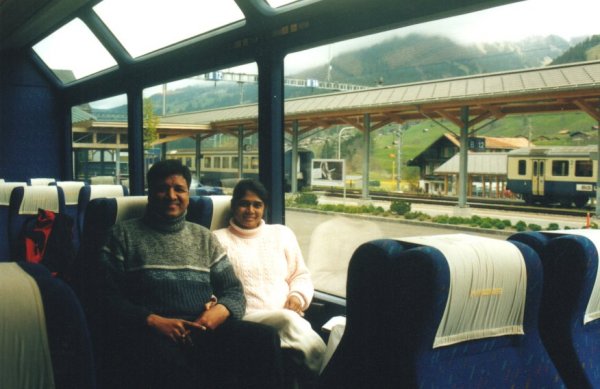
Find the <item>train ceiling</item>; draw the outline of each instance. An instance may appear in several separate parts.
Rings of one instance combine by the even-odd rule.
[[[123,93],[123,88],[132,89],[144,88],[222,68],[255,61],[261,56],[284,55],[290,52],[367,34],[515,2],[514,0],[430,0],[408,1],[370,0],[302,0],[277,10],[271,9],[264,0],[234,0],[246,16],[246,23],[237,28],[227,29],[186,41],[133,60],[115,41],[115,37],[101,23],[91,8],[99,0],[2,0],[0,4],[0,57],[10,56],[12,50],[27,50],[61,26],[76,17],[80,17],[90,28],[115,57],[119,66],[66,86],[57,81],[55,86],[63,90],[68,104],[75,105]]]

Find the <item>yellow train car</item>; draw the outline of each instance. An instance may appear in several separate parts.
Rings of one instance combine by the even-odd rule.
[[[554,147],[539,147],[518,149],[508,153],[508,167],[507,188],[514,193],[519,195],[529,204],[538,203],[547,204],[557,202],[564,206],[570,206],[574,203],[576,207],[584,207],[592,197],[596,196],[596,185],[598,171],[596,157],[592,158],[597,152],[597,146],[558,146]]]

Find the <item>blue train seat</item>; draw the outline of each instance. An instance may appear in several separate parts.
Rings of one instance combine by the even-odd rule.
[[[81,188],[79,193],[77,219],[76,223],[79,230],[79,236],[81,237],[83,230],[83,225],[85,217],[85,212],[90,201],[97,198],[110,198],[128,196],[129,194],[127,187],[122,185],[104,184],[96,184],[94,185],[86,185]]]
[[[229,226],[229,220],[231,216],[230,209],[231,196],[227,195],[209,195],[207,196],[190,196],[190,204],[187,217],[188,220],[202,225],[212,231]]]
[[[32,178],[28,179],[28,184],[31,186],[45,186],[55,182],[57,181],[53,178]]]
[[[65,198],[65,214],[72,218],[74,223],[73,236],[73,240],[74,248],[77,250],[79,246],[79,228],[77,223],[78,219],[78,209],[79,193],[81,189],[86,184],[82,181],[56,181],[56,182],[49,184],[58,186],[62,188]]]
[[[10,252],[13,260],[21,260],[19,253],[21,252],[19,245],[22,244],[20,240],[23,227],[26,222],[36,217],[39,209],[48,210],[57,213],[65,213],[65,200],[62,188],[55,186],[36,186],[17,187],[12,191],[9,203],[9,226],[8,231],[10,246]]]
[[[89,330],[80,304],[72,290],[62,280],[51,277],[49,272],[41,265],[26,263],[0,263],[0,330],[0,355],[8,355],[0,365],[0,387],[11,388],[47,387],[92,389],[96,387],[95,371]]]
[[[600,242],[600,230],[565,230],[553,232],[525,232],[512,235],[509,240],[525,243],[535,249],[540,255],[544,272],[544,289],[540,312],[540,333],[547,349],[567,386],[575,388],[587,388],[600,387],[600,281],[598,277],[598,254]]]
[[[82,255],[89,256],[97,252],[104,241],[107,233],[111,226],[120,221],[143,216],[147,205],[147,196],[125,196],[127,197],[99,198],[93,200],[89,203],[83,225],[82,244],[81,251]],[[191,196],[186,218],[189,221],[200,224],[212,230],[228,226],[230,203],[231,197],[224,195],[216,195],[214,196]]]
[[[347,288],[347,323],[339,346],[321,375],[319,385],[324,388],[366,387],[389,388],[528,387],[564,387],[560,376],[543,346],[538,331],[538,312],[542,289],[542,267],[537,253],[527,245],[460,234],[377,240],[361,245],[353,255],[349,266]]]
[[[23,186],[27,186],[27,182],[4,182],[0,184],[0,262],[10,260],[10,243],[8,231],[9,219],[9,204],[12,191],[15,187]]]

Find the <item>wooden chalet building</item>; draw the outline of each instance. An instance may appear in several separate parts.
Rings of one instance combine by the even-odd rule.
[[[454,156],[458,157],[458,153],[460,149],[460,143],[458,138],[452,134],[443,134],[418,155],[407,163],[408,166],[414,166],[419,167],[419,188],[423,193],[432,194],[448,194],[448,172],[440,174],[435,171]],[[510,138],[508,137],[490,137],[482,136],[469,139],[469,148],[472,152],[481,153],[500,153],[509,151],[515,149],[532,146],[528,139],[521,137]],[[495,175],[495,180],[506,181],[506,174]]]

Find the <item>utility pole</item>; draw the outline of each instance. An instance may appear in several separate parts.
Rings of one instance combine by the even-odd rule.
[[[399,123],[398,129],[396,133],[398,138],[397,142],[396,163],[397,172],[396,175],[396,191],[400,192],[401,188],[401,168],[402,154],[401,156],[402,150],[402,135],[403,125]]]

